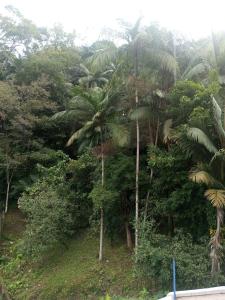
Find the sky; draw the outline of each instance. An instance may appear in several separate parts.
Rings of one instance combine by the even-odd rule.
[[[71,31],[75,30],[80,41],[84,43],[90,43],[101,37],[102,29],[107,28],[118,28],[118,19],[122,19],[129,22],[134,22],[138,17],[143,16],[142,24],[147,25],[153,23],[157,23],[161,26],[182,34],[188,38],[193,38],[195,39],[209,35],[212,30],[217,31],[225,29],[225,20],[224,16],[225,8],[225,0],[134,0],[40,0],[0,0],[0,13],[4,13],[4,7],[7,5],[12,5],[20,10],[25,17],[32,20],[36,25],[51,27],[57,23],[61,23],[66,31]]]

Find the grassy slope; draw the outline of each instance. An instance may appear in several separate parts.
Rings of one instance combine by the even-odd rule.
[[[108,241],[105,242],[105,246],[104,253],[105,257],[104,262],[100,264],[97,259],[98,245],[98,239],[85,233],[69,242],[68,249],[64,247],[58,247],[51,252],[42,265],[36,266],[27,266],[21,267],[20,260],[15,258],[10,260],[7,266],[2,268],[2,276],[5,284],[16,299],[50,299],[77,299],[99,299],[99,296],[108,293],[111,295],[129,295],[136,296],[138,290],[142,290],[141,285],[138,285],[133,276],[132,267],[132,259],[126,248],[120,244],[112,247]],[[8,214],[6,222],[5,233],[10,239],[15,240],[20,236],[23,228],[23,222],[18,212],[14,211]],[[7,253],[6,256],[10,256],[9,250],[12,245],[11,241],[5,240],[3,247]]]

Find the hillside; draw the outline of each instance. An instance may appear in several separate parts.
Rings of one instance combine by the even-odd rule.
[[[98,241],[95,237],[87,232],[84,232],[68,243],[67,248],[63,246],[59,246],[50,253],[41,264],[20,266],[20,260],[9,251],[17,241],[20,236],[24,226],[22,216],[17,210],[11,210],[6,219],[4,241],[4,251],[9,263],[2,264],[1,269],[3,280],[5,285],[14,299],[49,299],[97,299],[101,296],[108,294],[112,295],[137,296],[143,293],[141,283],[136,281],[133,275],[132,266],[132,257],[123,244],[119,243],[113,246],[107,240],[105,246],[105,260],[100,264],[97,258]]]

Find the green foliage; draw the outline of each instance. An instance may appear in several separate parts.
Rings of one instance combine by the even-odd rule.
[[[175,162],[175,157],[171,154],[158,148],[158,147],[153,146],[149,146],[148,155],[148,163],[149,167],[155,169],[153,168],[161,169],[165,167],[165,168],[167,167],[168,168],[173,166]]]
[[[23,252],[33,258],[40,258],[71,238],[73,233],[90,226],[91,221],[99,217],[100,207],[104,212],[104,231],[113,241],[134,239],[133,221],[135,213],[136,165],[137,136],[136,126],[138,121],[140,132],[139,213],[144,215],[145,225],[142,229],[138,257],[138,273],[155,280],[154,289],[169,288],[171,259],[174,254],[177,260],[179,288],[198,287],[213,283],[209,278],[209,263],[206,243],[200,240],[213,231],[216,225],[215,210],[205,198],[209,199],[214,206],[220,209],[224,202],[224,152],[225,138],[224,123],[224,42],[219,35],[203,41],[174,40],[174,33],[154,25],[141,27],[141,18],[133,25],[121,21],[122,29],[118,35],[122,44],[117,46],[110,40],[97,41],[90,46],[75,46],[73,33],[66,33],[59,24],[50,29],[38,27],[26,18],[15,8],[9,7],[7,17],[0,14],[0,209],[5,208],[7,198],[11,207],[19,200],[19,208],[23,211],[27,224],[21,244]],[[97,296],[111,294],[110,286],[115,279],[115,274],[104,272],[102,265],[95,265],[97,241],[92,244],[94,254],[89,258],[94,267],[81,283],[88,286],[81,296],[93,293]],[[71,257],[62,281],[55,279],[52,289],[61,298],[70,297],[71,285],[67,285],[66,280],[74,282],[68,274],[72,274],[76,281],[75,270],[70,270]],[[9,286],[11,291],[25,290],[22,299],[26,298],[27,277],[23,281],[18,274]],[[9,261],[6,273],[23,268],[21,259],[17,257]],[[85,270],[90,263],[82,252],[81,259]],[[144,288],[139,299],[151,297]],[[152,218],[157,226],[148,226],[147,218]],[[217,221],[221,219],[222,211],[217,211]],[[99,272],[97,280],[92,275]],[[100,158],[104,158],[104,164],[100,164]],[[206,184],[210,188],[205,192]]]
[[[137,257],[137,271],[139,275],[154,279],[157,286],[164,288],[170,288],[172,278],[171,265],[173,257],[176,261],[177,283],[177,289],[192,289],[212,286],[223,282],[224,278],[221,276],[212,279],[209,274],[210,268],[210,263],[208,259],[208,246],[207,242],[203,241],[197,244],[193,243],[191,236],[178,233],[177,236],[172,239],[160,234],[156,233],[151,222],[148,222],[143,225],[139,249]]]
[[[72,227],[73,223],[72,216],[72,207],[70,201],[70,194],[68,194],[68,188],[64,184],[64,173],[62,172],[65,167],[65,163],[60,162],[56,167],[53,167],[48,170],[48,175],[43,176],[29,188],[23,194],[19,199],[19,208],[27,215],[28,222],[22,243],[22,249],[25,254],[34,258],[39,257],[56,243],[65,241],[65,238],[72,233]],[[42,173],[46,173],[46,170],[42,168]]]
[[[93,203],[89,196],[89,195],[92,190],[94,185],[94,181],[97,175],[96,170],[98,163],[97,159],[92,155],[90,151],[86,151],[76,160],[70,160],[67,166],[66,171],[66,177],[70,184],[70,188],[73,195],[72,200],[73,205],[77,208],[75,211],[75,215],[73,218],[74,222],[74,226],[78,228],[86,228],[89,224],[89,220],[93,213]]]
[[[102,207],[108,206],[109,207],[114,200],[118,197],[118,194],[114,191],[109,190],[104,186],[103,186],[100,184],[96,184],[92,190],[89,195],[90,198],[93,202],[95,209],[97,210]]]

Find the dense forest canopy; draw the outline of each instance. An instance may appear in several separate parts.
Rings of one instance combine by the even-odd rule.
[[[14,8],[9,7],[10,16],[0,15],[0,182],[1,236],[4,236],[4,220],[9,210],[17,206],[22,211],[26,222],[26,228],[15,250],[22,261],[38,261],[59,243],[64,245],[82,230],[92,230],[99,242],[98,260],[104,262],[104,242],[107,237],[112,243],[123,242],[135,258],[134,263],[136,276],[150,279],[156,289],[170,288],[171,273],[170,264],[174,255],[177,262],[177,279],[179,288],[193,288],[213,286],[224,282],[224,237],[225,173],[225,33],[214,33],[205,39],[194,41],[186,40],[156,25],[142,26],[139,18],[135,24],[121,23],[121,29],[116,36],[123,41],[120,45],[108,40],[99,40],[89,46],[77,46],[75,33],[67,33],[58,25],[51,29],[38,27]]]

